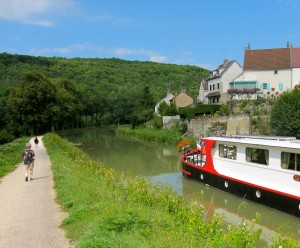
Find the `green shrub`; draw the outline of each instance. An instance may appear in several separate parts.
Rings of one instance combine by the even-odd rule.
[[[22,151],[25,147],[25,144],[28,142],[29,138],[27,137],[23,137],[13,141],[13,142],[2,145],[0,145],[0,177],[2,177],[8,173],[16,168],[16,165],[22,161],[21,156]]]
[[[0,144],[3,144],[8,143],[13,141],[15,137],[6,130],[1,130],[0,133]]]
[[[162,129],[163,127],[163,120],[162,116],[156,116],[151,120],[151,124],[153,128],[158,129]]]

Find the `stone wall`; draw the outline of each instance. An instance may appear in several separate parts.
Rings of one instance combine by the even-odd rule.
[[[198,120],[199,119],[192,119],[189,124],[188,128],[195,137],[199,137],[202,133],[205,137],[210,136],[230,135],[233,134],[245,134],[250,135],[250,115],[236,115],[234,116],[222,116],[214,118]]]
[[[165,128],[169,129],[176,125],[178,123],[180,123],[180,116],[178,115],[174,116],[163,116],[163,128]]]
[[[237,134],[242,134],[247,135],[251,134],[251,123],[250,116],[248,115],[239,115],[235,116],[229,116],[227,122],[227,126],[226,135]]]

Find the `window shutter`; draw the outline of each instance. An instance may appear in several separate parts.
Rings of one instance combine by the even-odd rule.
[[[270,83],[267,83],[267,90],[270,90]]]

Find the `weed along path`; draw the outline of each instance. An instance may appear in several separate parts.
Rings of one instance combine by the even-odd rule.
[[[52,173],[50,166],[50,159],[43,145],[42,137],[38,137],[40,142],[37,149],[34,144],[33,139],[31,140],[32,148],[36,156],[34,171],[33,176],[33,180],[29,182],[25,182],[25,175],[23,163],[19,165],[16,169],[0,180],[0,247],[11,248],[25,248],[29,247],[34,248],[67,248],[72,246],[69,240],[65,237],[64,232],[59,226],[61,222],[66,216],[60,209],[58,204],[55,201],[55,194]]]

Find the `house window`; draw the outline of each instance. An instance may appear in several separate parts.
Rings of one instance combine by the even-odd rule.
[[[261,87],[264,91],[265,90],[269,89],[269,84],[267,83],[262,83]]]
[[[219,157],[231,159],[236,160],[236,146],[221,144],[219,146]]]
[[[281,154],[281,167],[284,169],[300,171],[300,154],[295,153],[283,152]]]
[[[279,83],[278,89],[282,91],[284,87],[284,83],[280,82],[282,83]]]
[[[215,90],[215,84],[213,84],[213,90]]]
[[[278,74],[278,70],[274,70],[274,75]]]
[[[210,85],[210,91],[212,91],[212,85]]]
[[[220,89],[220,83],[217,84],[217,89]]]
[[[246,161],[249,162],[261,164],[266,165],[270,164],[269,163],[269,151],[265,149],[253,148],[247,147],[246,150]]]

